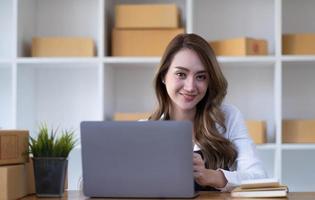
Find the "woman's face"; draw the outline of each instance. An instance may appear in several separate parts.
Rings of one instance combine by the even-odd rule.
[[[196,108],[196,106],[201,99],[205,96],[208,86],[209,79],[208,74],[204,66],[198,56],[195,52],[189,49],[183,49],[176,53],[166,74],[164,80],[166,87],[167,92],[172,102],[172,106],[183,111],[190,111]]]

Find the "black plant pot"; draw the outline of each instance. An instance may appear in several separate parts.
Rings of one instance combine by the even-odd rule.
[[[41,157],[39,158],[34,158],[33,157],[35,182],[36,194],[39,197],[62,197],[64,193],[64,187],[68,161],[66,158],[52,157]]]

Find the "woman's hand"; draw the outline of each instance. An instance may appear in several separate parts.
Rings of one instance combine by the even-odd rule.
[[[224,175],[220,170],[206,169],[205,167],[205,163],[201,157],[200,154],[196,153],[193,153],[193,164],[194,176],[195,180],[199,185],[204,186],[209,186],[217,188],[222,188],[226,185],[227,181]]]

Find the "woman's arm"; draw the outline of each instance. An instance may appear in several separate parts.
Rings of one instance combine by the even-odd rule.
[[[223,187],[217,188],[223,191],[230,191],[236,186],[240,185],[241,181],[251,179],[255,179],[266,178],[267,175],[258,156],[256,151],[256,147],[254,143],[250,137],[243,117],[240,111],[236,107],[228,105],[230,106],[225,106],[224,110],[226,117],[226,127],[227,129],[226,136],[235,146],[237,150],[238,154],[235,164],[235,166],[231,167],[229,170],[219,169],[224,175],[227,180],[227,184]]]
[[[226,126],[227,130],[224,136],[231,141],[235,146],[237,150],[238,154],[235,164],[228,170],[220,169],[214,170],[205,168],[204,162],[199,154],[195,154],[193,159],[194,163],[194,174],[196,182],[200,185],[205,186],[209,186],[214,187],[222,191],[230,191],[240,184],[242,180],[265,178],[268,177],[264,169],[260,160],[257,155],[255,145],[252,140],[249,136],[244,120],[240,112],[236,107],[232,106],[225,106],[224,111],[226,115]]]

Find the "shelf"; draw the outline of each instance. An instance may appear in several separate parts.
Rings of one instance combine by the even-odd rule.
[[[26,58],[18,58],[17,61],[18,64],[34,64],[51,63],[96,63],[100,61],[100,59],[96,57],[90,58],[86,58],[70,57],[64,58],[60,57],[52,58],[28,58],[24,57]]]
[[[109,80],[111,79],[110,83],[106,82],[105,85],[111,85],[110,89],[113,95],[108,95],[107,99],[112,98],[112,104],[108,106],[113,110],[109,113],[109,116],[117,112],[145,112],[152,111],[154,107],[155,103],[155,96],[154,92],[153,81],[155,73],[154,64],[132,64],[127,64],[120,66],[113,66],[114,69],[112,73],[105,77],[105,80]]]
[[[311,149],[303,149],[304,151],[297,149],[292,149],[292,151],[283,151],[282,154],[282,172],[281,172],[283,177],[281,182],[287,185],[290,189],[290,191],[314,191],[315,187],[314,181],[315,179],[315,173],[313,173],[314,169],[314,149],[310,150]]]
[[[282,32],[285,33],[310,33],[315,32],[314,19],[314,13],[315,1],[309,0],[282,0]]]
[[[159,57],[105,57],[104,59],[104,63],[109,64],[157,64],[159,63],[161,58]]]
[[[314,76],[315,72],[314,63],[310,63],[306,62],[300,63],[289,62],[282,64],[282,119],[310,119],[314,118],[315,110],[314,104],[315,100],[314,89],[315,81]]]
[[[256,145],[257,149],[260,150],[275,150],[276,148],[276,144],[272,143],[268,143],[266,144],[262,144]]]
[[[24,0],[22,1],[18,1],[17,30],[18,30],[17,37],[17,52],[19,57],[30,56],[32,39],[34,37],[58,36],[85,37],[89,37],[93,39],[97,53],[100,54],[100,45],[104,39],[101,39],[102,32],[100,29],[103,23],[101,21],[104,16],[101,14],[101,1],[97,0],[89,1],[91,0],[56,0],[52,1],[48,0]]]
[[[275,15],[275,0],[266,0],[262,1],[258,0],[241,0],[235,1],[223,0],[217,1],[200,0],[194,1],[193,12],[193,26],[194,32],[203,36],[209,41],[222,39],[244,37],[244,36],[265,39],[268,41],[268,52],[273,55],[275,51]]]
[[[315,150],[315,144],[282,144],[281,148],[284,150]]]
[[[245,56],[239,57],[219,56],[218,59],[219,64],[224,67],[242,67],[240,68],[246,67],[255,68],[255,69],[263,67],[271,67],[275,66],[276,58],[273,56]]]
[[[233,57],[222,56],[218,57],[218,62],[224,66],[237,66],[241,65],[242,66],[260,67],[273,66],[276,60],[274,56],[255,56],[237,57]],[[159,63],[161,58],[159,57],[106,57],[104,58],[104,62],[105,64],[109,64],[112,66],[126,66],[130,67],[135,66],[155,66]],[[150,65],[153,64],[155,65]]]
[[[295,56],[283,55],[281,58],[282,61],[285,62],[315,62],[315,55],[307,55]]]
[[[1,68],[1,64],[10,64],[11,62],[11,60],[9,59],[1,59],[0,57],[0,66]]]
[[[275,62],[276,60],[275,56],[218,56],[218,61],[221,63],[258,63],[256,64],[263,63],[270,63],[270,64]]]
[[[100,91],[102,86],[102,80],[99,76],[98,65],[94,64],[86,63],[75,64],[73,68],[71,64],[56,64],[52,63],[46,64],[18,64],[17,69],[17,128],[27,129],[34,134],[38,124],[44,122],[51,126],[58,126],[71,129],[79,130],[79,125],[82,120],[102,120],[102,104]]]
[[[13,115],[12,110],[13,106],[13,102],[12,81],[12,72],[11,68],[9,64],[0,64],[0,113],[1,111],[0,118],[0,127],[5,128],[14,128],[13,125]]]
[[[14,1],[10,0],[1,0],[0,3],[0,25],[1,29],[0,34],[0,58],[6,58],[10,57],[13,49],[12,43],[14,38],[13,29],[13,23],[14,19],[13,14],[13,9]]]

